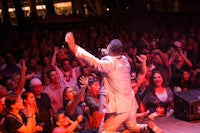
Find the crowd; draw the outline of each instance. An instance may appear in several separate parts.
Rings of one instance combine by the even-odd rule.
[[[97,132],[104,116],[103,112],[98,112],[99,104],[100,85],[102,82],[102,75],[83,59],[78,58],[69,48],[65,41],[65,35],[69,30],[57,29],[39,29],[36,27],[25,31],[11,30],[1,30],[1,35],[0,39],[1,43],[0,68],[0,118],[1,122],[0,127],[0,131],[9,133],[22,132],[65,133],[76,131],[77,132]],[[164,15],[147,14],[142,16],[137,15],[112,18],[107,18],[103,21],[98,23],[90,23],[70,28],[76,40],[76,43],[100,59],[106,55],[106,48],[112,39],[117,38],[123,43],[123,54],[128,60],[131,66],[131,84],[135,94],[139,107],[137,111],[137,119],[147,118],[153,121],[157,116],[172,117],[174,107],[173,100],[174,92],[200,88],[200,34],[199,19],[191,16],[187,17],[180,15]],[[137,59],[139,55],[146,55],[146,69],[144,78],[137,75],[141,72],[141,61]]]

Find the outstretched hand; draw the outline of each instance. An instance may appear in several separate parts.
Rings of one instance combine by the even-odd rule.
[[[143,64],[145,64],[147,59],[146,55],[140,55],[135,57]]]
[[[77,47],[75,43],[75,39],[73,33],[71,32],[67,32],[66,36],[65,37],[65,41],[68,45],[68,46],[73,53],[75,53],[77,51]]]
[[[83,76],[81,76],[79,80],[80,82],[83,86],[87,86],[88,84],[88,78]]]

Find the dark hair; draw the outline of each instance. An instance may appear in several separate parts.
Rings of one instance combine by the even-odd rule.
[[[165,87],[167,86],[167,82],[165,76],[164,77],[164,72],[163,71],[158,69],[154,69],[153,71],[152,69],[152,73],[150,79],[150,84],[152,85],[150,85],[153,89],[155,87],[154,82],[154,77],[153,77],[155,73],[159,73],[163,79],[163,83],[162,86]]]
[[[67,86],[63,91],[63,101],[66,100],[66,92],[69,88],[73,88],[74,87]]]
[[[8,94],[10,95],[6,96],[5,103],[6,108],[10,111],[11,109],[12,111],[12,109],[11,105],[15,104],[19,97],[19,95],[15,94],[11,93],[13,94]]]
[[[26,91],[22,93],[21,96],[23,100],[26,99],[27,99],[28,95],[29,94],[34,92],[28,91]]]
[[[50,80],[51,78],[50,79],[50,74],[52,71],[56,71],[53,69],[52,69],[47,72],[47,76]]]
[[[68,61],[71,66],[71,61],[68,59],[64,58],[61,62],[61,66],[63,66],[64,62],[67,61]]]
[[[109,52],[110,52],[116,55],[120,55],[123,51],[123,46],[120,40],[118,39],[114,39],[109,43],[108,48]]]
[[[65,116],[65,112],[62,110],[60,110],[54,114],[53,119],[53,126],[54,128],[58,126],[57,123],[59,116],[59,115],[64,114]]]

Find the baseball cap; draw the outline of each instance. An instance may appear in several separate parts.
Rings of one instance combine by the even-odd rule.
[[[30,80],[30,82],[29,86],[31,87],[37,85],[42,85],[42,84],[41,80],[37,78],[34,78]]]
[[[179,48],[180,48],[182,44],[181,43],[180,41],[175,41],[174,44],[174,46],[178,47]]]

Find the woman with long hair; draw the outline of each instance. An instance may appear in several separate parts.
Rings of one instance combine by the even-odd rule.
[[[152,74],[150,80],[150,87],[151,88],[147,89],[146,95],[144,97],[142,103],[143,101],[144,108],[140,110],[143,110],[141,111],[149,110],[150,112],[149,118],[152,119],[153,119],[157,116],[161,116],[165,115],[167,116],[171,116],[173,112],[173,93],[172,91],[166,82],[165,78],[163,75],[162,71],[158,70],[154,70],[156,71],[152,71]]]
[[[7,108],[9,113],[8,114],[5,119],[4,124],[5,127],[9,133],[17,133],[15,132],[22,133],[35,133],[39,127],[36,127],[35,112],[36,111],[32,108],[27,107],[27,112],[25,113],[24,114],[21,110],[25,109],[22,98],[19,96],[15,94],[11,94],[6,97],[5,102],[6,108]]]

